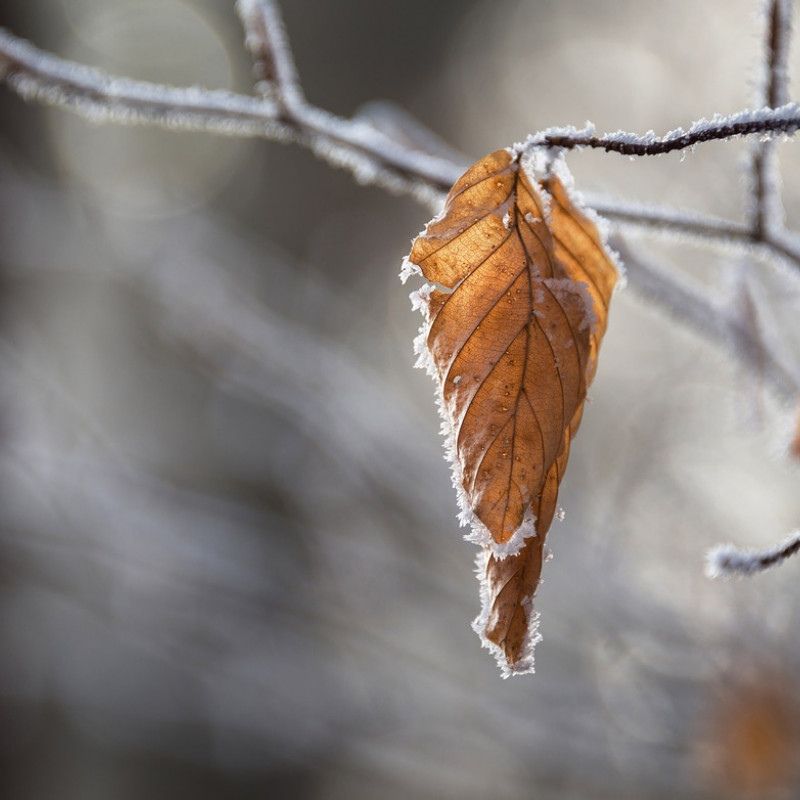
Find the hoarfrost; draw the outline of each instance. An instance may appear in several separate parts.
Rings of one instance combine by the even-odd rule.
[[[405,284],[410,276],[424,276],[419,266],[411,262],[406,256],[403,260],[399,276],[402,283]]]

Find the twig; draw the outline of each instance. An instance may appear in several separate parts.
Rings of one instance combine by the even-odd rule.
[[[55,57],[4,31],[0,31],[0,76],[23,97],[65,107],[96,122],[157,125],[182,130],[205,130],[236,136],[261,137],[278,141],[295,140],[334,165],[348,168],[360,182],[376,184],[390,190],[410,193],[431,204],[440,193],[448,190],[460,174],[457,166],[449,161],[402,147],[363,121],[341,118],[308,104],[299,97],[283,110],[274,102],[225,91],[196,88],[178,88],[111,76],[101,71]],[[755,135],[779,134],[792,135],[800,128],[800,107],[793,103],[775,109],[765,108],[696,122],[685,133],[681,128],[660,137],[622,132],[602,136],[570,128],[551,128],[528,138],[524,150],[544,147],[566,149],[593,148],[635,156],[662,154],[693,147],[702,142]]]
[[[752,180],[752,204],[749,210],[750,224],[754,237],[762,239],[783,223],[783,211],[779,189],[780,185],[774,141],[757,142],[753,150],[751,170]],[[789,102],[788,79],[787,67],[791,28],[791,3],[786,0],[771,0],[767,10],[767,23],[765,48],[767,72],[761,102],[771,108],[777,108]]]
[[[263,94],[274,99],[284,110],[303,106],[305,101],[288,38],[278,7],[272,0],[237,0],[236,8],[246,33],[246,45],[253,56],[254,70]]]
[[[731,545],[719,545],[709,550],[706,556],[706,575],[710,578],[725,578],[749,576],[777,566],[800,551],[800,530],[794,532],[782,542],[770,548],[763,550],[740,550]]]
[[[718,249],[736,250],[740,252],[759,251],[789,264],[796,269],[800,266],[800,237],[778,225],[770,226],[770,230],[757,232],[747,225],[717,217],[698,214],[682,209],[626,201],[586,192],[582,194],[587,205],[620,228],[646,228],[651,233],[665,234],[704,242]]]
[[[725,140],[756,135],[764,136],[777,134],[792,135],[800,128],[800,107],[795,103],[788,103],[778,108],[767,107],[754,110],[744,110],[729,116],[716,115],[710,120],[702,119],[692,124],[688,130],[678,128],[660,137],[651,132],[641,135],[620,131],[599,136],[595,134],[592,126],[580,130],[572,127],[547,129],[532,135],[517,148],[525,152],[539,148],[556,148],[564,150],[588,149],[598,149],[630,156],[650,156],[661,155],[693,147],[702,143],[717,140]]]
[[[296,96],[290,109],[272,101],[226,91],[195,87],[181,88],[112,76],[97,69],[58,58],[0,29],[0,78],[24,98],[66,108],[94,122],[153,125],[177,130],[210,132],[239,137],[259,137],[280,142],[298,142],[332,165],[347,168],[359,182],[375,184],[390,191],[410,194],[430,206],[439,205],[441,194],[459,177],[460,169],[450,161],[400,146],[366,122],[341,118],[302,102]]]
[[[764,243],[754,242],[752,232],[748,227],[742,224],[717,217],[703,215],[677,208],[639,203],[587,192],[581,193],[586,204],[604,217],[621,225],[643,227],[652,230],[689,236],[698,239],[718,243],[722,240],[744,246],[751,246]]]
[[[625,264],[628,284],[650,299],[660,308],[710,340],[725,347],[752,372],[764,378],[781,399],[794,403],[800,394],[800,372],[783,362],[775,353],[764,347],[760,339],[719,299],[718,294],[706,290],[686,276],[680,276],[674,271],[667,271],[633,253],[621,237],[612,237],[611,243]]]

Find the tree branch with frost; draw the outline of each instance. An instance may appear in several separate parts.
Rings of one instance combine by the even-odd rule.
[[[765,51],[766,55],[766,72],[761,101],[766,107],[777,108],[789,102],[788,69],[788,58],[791,35],[791,3],[787,0],[770,0],[767,10]],[[771,230],[783,223],[783,211],[780,195],[780,185],[774,141],[757,142],[753,150],[751,169],[752,191],[752,205],[748,210],[750,226],[755,237],[764,238]]]
[[[344,119],[306,103],[277,5],[269,0],[242,0],[237,7],[245,29],[247,44],[253,56],[262,99],[228,91],[194,87],[182,88],[119,77],[49,54],[0,29],[0,77],[23,98],[68,109],[93,122],[153,126],[185,131],[203,131],[232,136],[258,138],[304,146],[331,164],[348,169],[361,183],[372,183],[397,193],[408,193],[435,209],[464,168],[457,160],[401,143],[364,118]],[[800,126],[800,112],[791,104],[780,109],[747,112],[690,128],[682,138],[670,133],[659,140],[651,134],[616,133],[597,138],[571,129],[553,129],[531,136],[525,147],[601,147],[620,153],[645,155],[674,150],[714,138],[766,133],[778,129],[788,134]],[[759,240],[778,255],[800,263],[800,244],[790,236],[773,234],[767,239],[754,237],[752,231],[738,223],[692,215],[682,211],[633,204],[602,198],[592,204],[599,212],[618,224],[676,230],[741,248]]]
[[[673,318],[699,333],[706,339],[724,347],[751,372],[759,375],[767,382],[778,397],[787,402],[795,402],[800,394],[800,368],[784,360],[780,354],[766,348],[754,330],[742,321],[734,308],[687,276],[662,268],[633,252],[623,238],[617,236],[611,238],[610,243],[626,266],[627,283]]]
[[[376,185],[393,192],[410,194],[431,207],[439,204],[441,194],[459,177],[460,168],[448,160],[401,146],[365,121],[339,117],[308,104],[299,96],[294,96],[289,107],[268,98],[257,98],[224,90],[214,90],[197,87],[176,87],[110,75],[100,70],[54,56],[0,28],[0,78],[22,98],[68,109],[93,122],[132,125],[149,125],[183,131],[201,131],[246,138],[262,138],[284,143],[293,142],[305,147],[330,164],[348,169],[359,182]]]
[[[258,82],[257,87],[264,96],[273,98],[282,108],[290,108],[304,105],[305,101],[287,34],[277,5],[269,0],[237,0],[236,9],[245,31],[246,36],[245,43],[252,56],[254,72]]]
[[[340,118],[305,101],[279,9],[274,0],[240,0],[236,7],[245,29],[247,45],[253,56],[262,99],[223,90],[175,87],[118,77],[52,55],[0,29],[0,78],[24,98],[67,108],[95,122],[154,125],[179,130],[207,132],[301,144],[331,164],[348,169],[361,183],[372,183],[397,193],[409,193],[434,208],[461,173],[462,164],[401,144],[365,120]],[[524,148],[598,148],[627,155],[653,155],[693,147],[700,142],[754,135],[793,134],[800,126],[800,110],[794,103],[695,123],[688,131],[677,130],[662,137],[621,132],[600,136],[570,128],[547,130],[530,136]],[[729,245],[746,244],[748,236],[733,223],[684,219],[680,222],[660,209],[615,208],[613,204],[598,204],[598,210],[621,224],[656,225],[661,215],[665,228],[678,227],[712,238],[724,238]],[[773,74],[785,74],[785,46],[776,44]],[[800,245],[781,252],[793,260],[800,258]],[[783,97],[785,90],[776,89],[769,97]],[[785,87],[785,80],[775,79],[770,85]],[[780,245],[768,240],[768,245],[781,253]],[[777,14],[779,22],[788,16]]]
[[[707,552],[705,574],[710,578],[725,578],[749,576],[769,569],[778,566],[789,558],[800,552],[800,529],[789,535],[785,540],[772,547],[762,550],[740,550],[731,545],[718,545]]]
[[[800,128],[800,106],[794,102],[777,108],[764,107],[756,110],[747,109],[728,116],[716,115],[709,120],[702,119],[694,123],[686,130],[678,128],[660,137],[651,131],[643,135],[622,131],[600,135],[595,134],[594,127],[590,125],[583,129],[568,127],[547,129],[531,135],[518,148],[525,153],[541,148],[567,150],[598,149],[623,155],[640,157],[662,155],[694,147],[705,142],[727,140],[751,136],[780,135],[793,136]]]

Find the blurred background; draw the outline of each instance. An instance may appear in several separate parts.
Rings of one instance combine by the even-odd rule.
[[[748,581],[710,582],[703,575],[704,551],[718,541],[764,547],[800,525],[800,469],[782,455],[797,410],[776,404],[759,380],[628,290],[616,294],[596,382],[560,495],[567,516],[549,534],[553,556],[536,602],[542,616],[536,675],[504,681],[468,625],[479,609],[473,547],[462,541],[429,378],[413,368],[412,340],[420,323],[397,276],[402,258],[431,213],[411,200],[362,187],[295,146],[147,129],[93,126],[63,111],[25,104],[2,87],[0,108],[0,796],[9,800],[181,798],[771,798],[798,796],[800,732],[797,562]],[[592,121],[602,130],[662,131],[751,105],[761,76],[762,21],[751,0],[643,4],[629,0],[383,0],[287,0],[281,5],[309,101],[346,116],[378,98],[407,111],[471,160],[544,127]],[[221,0],[31,0],[0,3],[0,24],[59,55],[139,79],[251,92],[251,67],[232,2]],[[747,145],[725,142],[673,157],[634,161],[597,152],[569,156],[578,188],[742,219]],[[635,251],[710,284],[753,307],[763,340],[800,366],[800,279],[765,262],[645,237],[630,241]],[[788,221],[800,224],[797,144],[781,148]]]

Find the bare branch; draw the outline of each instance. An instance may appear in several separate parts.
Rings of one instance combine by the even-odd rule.
[[[591,126],[583,130],[572,128],[551,128],[532,135],[522,144],[516,145],[516,149],[525,152],[543,148],[556,148],[564,150],[587,149],[598,149],[630,156],[649,156],[660,155],[693,147],[704,142],[737,138],[755,135],[781,134],[792,135],[800,128],[800,107],[795,103],[789,103],[775,109],[767,107],[756,110],[745,110],[729,116],[716,115],[710,120],[700,120],[692,124],[688,131],[678,128],[659,138],[652,131],[642,136],[623,131],[597,136]]]
[[[755,232],[750,226],[718,217],[703,215],[677,208],[631,202],[592,193],[583,193],[586,204],[620,228],[646,228],[648,232],[694,239],[719,249],[747,253],[761,252],[796,269],[800,264],[800,236],[778,226],[771,226],[769,231]]]
[[[603,195],[583,192],[585,203],[604,217],[621,226],[645,227],[651,232],[658,231],[692,237],[719,245],[721,241],[746,247],[757,246],[750,229],[742,224],[717,217],[701,215],[682,209],[621,200]]]
[[[237,0],[236,7],[246,33],[246,44],[253,57],[255,74],[260,84],[259,88],[265,96],[272,97],[283,108],[291,108],[304,105],[305,101],[288,39],[279,8],[272,0]]]
[[[770,548],[763,550],[740,550],[731,545],[719,545],[709,550],[706,556],[706,575],[710,578],[725,578],[749,576],[777,566],[800,551],[800,529],[789,535],[785,540]]]
[[[767,50],[768,73],[765,94],[765,104],[773,109],[788,103],[790,98],[789,89],[788,58],[791,39],[791,18],[792,10],[790,0],[771,0],[768,11]]]
[[[742,322],[733,310],[728,308],[719,298],[718,294],[706,290],[689,278],[661,268],[635,255],[620,237],[614,237],[610,243],[619,253],[625,265],[628,284],[674,318],[679,320],[708,339],[728,349],[735,358],[752,372],[764,378],[779,397],[788,402],[795,402],[800,393],[800,371],[785,363],[773,352],[766,348],[753,330]]]
[[[122,124],[144,124],[180,130],[210,132],[241,137],[259,137],[280,142],[298,142],[332,165],[348,169],[360,183],[377,185],[393,192],[410,194],[430,206],[439,205],[441,194],[459,177],[459,168],[447,160],[403,147],[363,121],[345,119],[305,104],[283,110],[276,102],[221,90],[211,90],[197,87],[179,88],[113,76],[96,69],[64,60],[43,51],[0,29],[0,77],[23,98],[67,108],[92,121]]]
[[[774,141],[757,142],[753,149],[751,172],[752,179],[751,206],[748,210],[751,228],[755,237],[761,239],[782,227],[784,217],[780,194],[780,177],[778,173]],[[788,79],[788,57],[791,29],[791,4],[786,0],[771,0],[767,10],[766,40],[765,44],[766,64],[765,86],[760,101],[768,107],[777,108],[789,102]]]
[[[58,58],[0,30],[0,76],[23,97],[68,108],[96,122],[147,124],[186,130],[204,130],[238,136],[261,137],[278,141],[295,140],[328,162],[349,169],[360,182],[373,183],[392,191],[410,193],[430,205],[435,205],[460,175],[457,164],[403,147],[363,121],[343,119],[303,102],[301,93],[294,97],[290,108],[230,92],[193,87],[183,89],[110,76],[101,71]],[[800,127],[800,108],[794,102],[775,109],[765,108],[697,122],[686,132],[679,128],[660,138],[649,132],[643,136],[622,132],[597,137],[591,130],[552,128],[532,136],[518,149],[553,148],[565,149],[594,148],[636,156],[654,155],[689,148],[703,142],[755,135],[778,134],[793,135]],[[285,88],[295,79],[286,53],[281,79]]]

